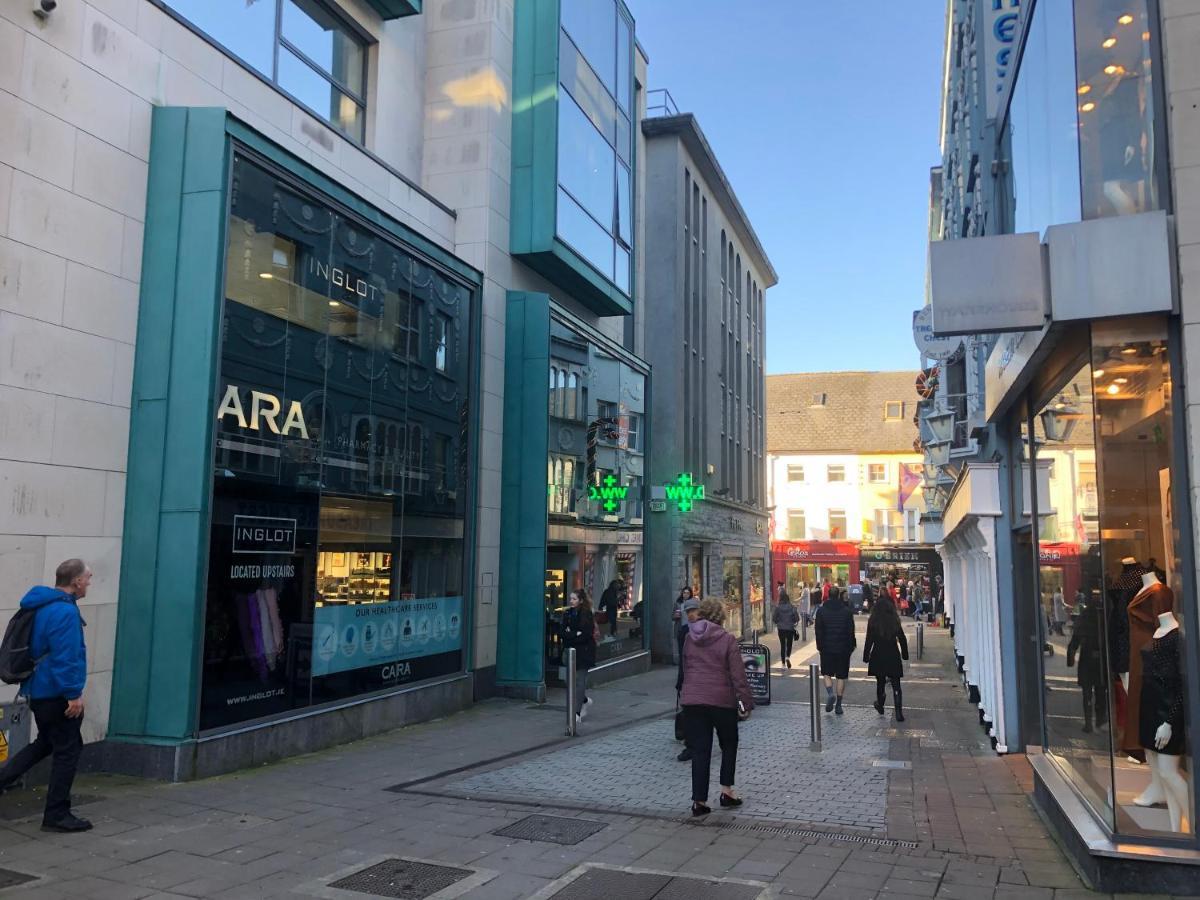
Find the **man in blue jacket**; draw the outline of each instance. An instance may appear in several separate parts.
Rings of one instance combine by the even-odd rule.
[[[83,745],[81,730],[84,712],[83,696],[87,669],[82,617],[76,603],[85,597],[93,573],[81,559],[70,559],[57,566],[55,587],[35,586],[21,600],[21,608],[36,610],[31,637],[31,653],[37,664],[33,674],[21,685],[20,694],[28,698],[37,725],[38,737],[9,761],[0,771],[0,794],[11,786],[36,764],[48,756],[53,757],[42,827],[42,831],[77,832],[91,830],[91,823],[71,814],[71,790]]]

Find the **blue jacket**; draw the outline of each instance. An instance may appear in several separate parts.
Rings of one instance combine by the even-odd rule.
[[[32,676],[21,685],[20,693],[32,700],[61,697],[71,700],[79,698],[85,687],[87,667],[83,629],[84,623],[73,595],[51,587],[37,586],[29,590],[20,603],[21,608],[37,610],[32,630],[31,647],[32,655],[39,661]]]

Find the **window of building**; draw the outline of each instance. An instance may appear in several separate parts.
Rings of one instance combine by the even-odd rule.
[[[868,479],[869,483],[878,484],[887,483],[887,469],[888,467],[886,463],[869,463],[867,469]]]
[[[403,359],[419,361],[420,317],[420,303],[411,297],[402,295],[398,298],[397,313],[394,325],[393,352]]]
[[[823,407],[827,405],[827,394],[823,392],[821,393],[813,394],[812,400],[810,405],[813,407]]]
[[[845,466],[840,464],[831,464],[827,466],[827,480],[829,483],[842,482],[846,481],[845,474]]]
[[[829,512],[829,535],[830,539],[844,539],[847,535],[847,521],[845,509],[831,509]]]
[[[434,318],[434,364],[437,371],[445,372],[447,368],[447,350],[450,321],[445,315],[439,313]]]
[[[549,484],[548,503],[550,513],[562,515],[573,513],[575,507],[575,482],[576,462],[574,458],[555,455],[551,455],[548,465],[548,480]]]
[[[563,2],[558,72],[564,93],[559,102],[558,157],[558,235],[625,294],[630,294],[632,233],[632,133],[630,113],[633,107],[631,80],[632,25],[614,0]]]
[[[787,515],[787,539],[792,540],[806,540],[806,523],[805,512],[802,510],[788,510]]]
[[[804,465],[793,465],[791,464],[787,466],[787,478],[788,482],[803,482],[805,479]]]
[[[875,540],[881,543],[893,543],[906,541],[905,527],[906,523],[905,514],[899,510],[883,508],[874,510],[874,534]]]
[[[905,404],[901,401],[887,401],[885,404],[884,416],[886,421],[895,421],[902,420],[904,416],[904,408]]]
[[[904,512],[905,523],[903,540],[907,542],[917,542],[919,539],[919,529],[920,511],[915,509],[909,509]]]
[[[160,0],[162,3],[248,67],[268,79],[317,116],[354,141],[363,143],[366,117],[366,65],[369,45],[362,35],[331,8],[319,0],[260,0],[244,3],[203,0]]]

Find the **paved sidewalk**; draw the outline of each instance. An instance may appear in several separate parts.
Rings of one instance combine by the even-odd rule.
[[[673,759],[678,748],[671,736],[674,670],[667,668],[591,690],[595,703],[578,739],[563,738],[565,708],[559,692],[544,707],[513,701],[490,701],[463,714],[272,766],[191,784],[167,785],[93,776],[81,779],[80,789],[93,800],[80,808],[98,827],[85,836],[42,835],[37,828],[39,795],[17,792],[0,799],[0,868],[40,877],[28,886],[0,889],[4,898],[164,898],[369,897],[331,886],[365,867],[396,857],[458,868],[450,886],[438,899],[461,895],[481,900],[539,897],[721,897],[791,896],[824,898],[927,897],[1068,899],[1088,895],[1028,803],[1029,769],[1022,758],[994,756],[951,668],[948,638],[931,630],[927,658],[912,665],[905,685],[910,714],[902,727],[869,707],[874,692],[863,671],[853,671],[845,717],[826,715],[824,751],[809,751],[806,666],[775,670],[775,704],[759,711],[742,731],[738,781],[748,803],[737,816],[718,811],[701,824],[687,817],[689,768]],[[554,815],[553,829],[595,830],[574,845],[495,834],[533,814]]]

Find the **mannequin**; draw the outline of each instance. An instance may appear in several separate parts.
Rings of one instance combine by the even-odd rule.
[[[1159,616],[1174,609],[1174,593],[1159,581],[1155,573],[1151,571],[1142,571],[1142,588],[1128,605],[1129,665],[1127,676],[1122,679],[1127,695],[1125,715],[1125,725],[1121,747],[1140,759],[1143,754],[1143,746],[1139,738],[1143,659],[1142,650],[1151,646]]]
[[[1143,588],[1141,577],[1145,570],[1132,556],[1121,559],[1122,571],[1112,588],[1110,594],[1109,627],[1108,644],[1110,656],[1110,667],[1115,676],[1119,677],[1125,689],[1128,690],[1129,652],[1127,608],[1130,602]]]
[[[1143,794],[1134,800],[1137,805],[1147,806],[1166,801],[1172,831],[1183,831],[1183,811],[1187,808],[1188,784],[1181,770],[1181,755],[1184,750],[1184,691],[1180,663],[1180,641],[1179,626],[1173,612],[1167,611],[1157,617],[1158,628],[1153,633],[1151,644],[1141,650],[1143,674],[1139,739],[1145,750],[1151,773],[1151,783]]]

